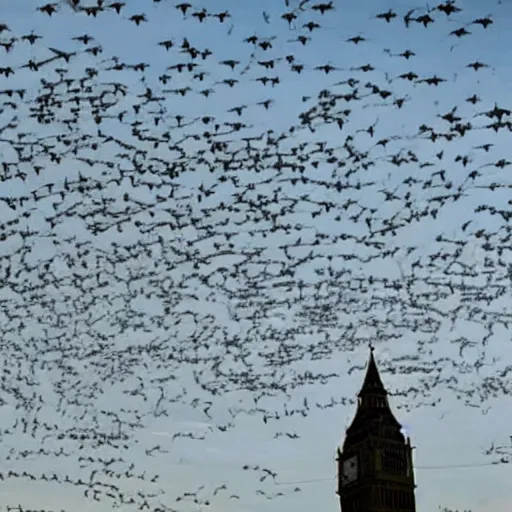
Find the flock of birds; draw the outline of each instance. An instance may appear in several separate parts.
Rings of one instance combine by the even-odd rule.
[[[454,1],[409,10],[377,12],[367,21],[367,36],[332,30],[342,2],[285,1],[280,14],[261,12],[262,34],[237,23],[235,12],[153,0],[147,12],[134,12],[123,2],[69,0],[36,7],[49,33],[58,33],[62,15],[75,17],[90,29],[58,47],[38,32],[20,32],[7,20],[0,20],[0,317],[3,363],[1,404],[12,424],[0,430],[3,448],[15,467],[1,471],[0,480],[44,481],[79,487],[85,498],[111,509],[173,511],[189,505],[207,507],[224,493],[234,502],[242,496],[225,484],[174,495],[159,484],[159,475],[139,471],[131,456],[138,436],[155,417],[172,417],[174,405],[185,405],[214,420],[209,411],[243,389],[253,400],[229,408],[230,421],[211,429],[223,433],[234,429],[238,416],[258,416],[266,429],[286,416],[306,417],[313,410],[354,403],[350,397],[332,397],[321,403],[298,399],[301,389],[336,381],[340,374],[321,370],[324,360],[347,360],[370,340],[379,345],[407,342],[408,355],[381,362],[383,372],[415,375],[415,385],[395,392],[411,407],[436,404],[447,389],[472,407],[511,392],[512,363],[488,356],[487,347],[505,336],[512,319],[510,309],[512,226],[510,164],[502,147],[512,129],[511,111],[486,87],[494,66],[478,59],[460,63],[453,77],[424,68],[422,38],[441,25],[449,56],[463,52],[474,36],[487,37],[496,25],[492,15],[470,16]],[[126,24],[135,41],[145,24],[158,26],[157,8],[191,34],[156,39],[147,63],[113,55],[94,28],[106,16],[110,23]],[[73,477],[52,471],[27,471],[24,461],[74,459],[82,476]],[[347,65],[352,54],[375,42],[380,29],[389,39],[377,62]],[[397,31],[424,29],[416,47],[390,49]],[[465,80],[476,88],[443,111],[450,84],[457,90]],[[224,44],[219,51],[193,39],[212,26]],[[245,466],[261,481],[273,482],[278,474],[267,467]],[[330,60],[308,48],[334,43],[343,49]],[[491,453],[503,464],[512,460],[511,447],[497,446]],[[256,493],[271,500],[287,494],[271,488]],[[205,439],[206,434],[182,431],[172,438]],[[147,458],[166,452],[157,444],[144,449]],[[298,434],[277,429],[275,438],[300,439]],[[416,97],[434,104],[414,110]],[[287,396],[276,410],[265,404]],[[440,354],[448,345],[455,347],[454,355]],[[117,392],[121,400],[103,403]],[[480,383],[464,381],[468,373]],[[7,510],[28,511],[20,505]],[[353,364],[348,373],[363,369]]]

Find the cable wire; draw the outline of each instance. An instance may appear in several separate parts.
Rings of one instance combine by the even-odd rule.
[[[484,463],[471,464],[449,465],[427,466],[418,466],[414,467],[414,470],[446,469],[471,468],[481,467],[488,466],[495,466],[505,464],[505,462],[501,462]],[[285,482],[276,482],[276,485],[292,485],[299,484],[320,482],[325,481],[331,481],[337,478],[334,476],[332,477],[322,478],[303,480],[299,481]]]

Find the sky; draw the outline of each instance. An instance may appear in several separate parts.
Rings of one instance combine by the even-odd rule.
[[[461,356],[454,340],[463,337],[480,341],[486,331],[474,321],[460,319],[453,330],[445,322],[433,338],[402,328],[400,338],[387,341],[382,335],[397,329],[382,319],[384,311],[336,310],[335,289],[329,289],[325,299],[337,321],[335,327],[312,325],[310,319],[278,310],[260,325],[272,328],[271,335],[291,333],[299,325],[302,330],[295,341],[304,348],[310,336],[330,336],[337,348],[319,361],[299,360],[277,371],[280,378],[290,382],[306,371],[337,375],[323,383],[304,384],[290,391],[290,396],[264,397],[258,405],[280,413],[280,419],[263,421],[261,414],[253,414],[253,392],[232,386],[213,400],[208,416],[190,401],[198,395],[192,365],[181,366],[166,385],[176,397],[185,388],[189,399],[166,404],[169,414],[146,419],[128,456],[149,474],[159,474],[159,486],[167,491],[161,501],[173,509],[235,512],[320,509],[339,510],[335,489],[335,452],[355,412],[355,397],[362,382],[368,354],[367,341],[372,339],[383,382],[391,394],[391,406],[411,437],[414,453],[417,511],[428,512],[443,506],[461,510],[505,512],[512,502],[509,464],[496,464],[484,452],[493,444],[510,445],[510,395],[486,393],[486,381],[512,363],[512,350],[508,331],[497,324],[485,348],[478,342]],[[401,22],[389,25],[374,16],[390,8],[383,1],[357,2],[334,1],[335,11],[316,18],[322,27],[310,45],[291,42],[304,32],[299,23],[289,26],[279,17],[287,9],[280,0],[215,1],[215,13],[228,9],[233,16],[221,24],[184,19],[171,1],[130,0],[123,17],[110,12],[95,19],[72,11],[64,2],[51,18],[37,11],[38,4],[29,0],[2,0],[0,21],[8,24],[14,37],[33,32],[45,36],[41,44],[18,46],[9,54],[0,48],[0,67],[46,58],[50,47],[68,51],[81,46],[70,38],[88,32],[104,49],[99,59],[82,53],[70,66],[76,73],[114,55],[129,63],[149,62],[144,84],[136,72],[123,72],[122,79],[129,89],[126,102],[149,87],[164,89],[191,85],[185,73],[164,87],[156,80],[165,67],[177,63],[176,53],[167,53],[155,43],[171,37],[177,44],[185,37],[197,48],[211,48],[214,58],[208,67],[208,84],[229,76],[229,69],[217,63],[226,58],[249,62],[252,47],[243,39],[257,33],[260,38],[275,36],[273,54],[259,51],[255,60],[294,53],[306,69],[300,75],[278,70],[251,69],[234,89],[222,84],[213,97],[168,95],[164,103],[169,116],[181,113],[188,119],[209,115],[237,122],[238,115],[227,111],[235,105],[249,104],[242,121],[254,125],[254,133],[286,131],[307,107],[301,99],[354,75],[353,68],[370,62],[375,68],[371,79],[377,83],[414,69],[421,76],[439,75],[450,81],[438,88],[393,81],[389,87],[397,96],[410,97],[402,110],[373,98],[354,106],[349,128],[355,132],[377,121],[375,138],[366,144],[382,160],[367,178],[397,187],[406,175],[419,176],[427,170],[408,165],[394,170],[383,158],[401,146],[426,160],[442,149],[451,156],[470,154],[474,162],[481,164],[508,157],[507,134],[475,130],[453,144],[436,143],[412,136],[423,122],[440,130],[446,123],[437,116],[448,113],[456,103],[467,114],[509,104],[512,73],[506,51],[512,11],[503,1],[486,6],[495,20],[491,31],[472,26],[470,38],[458,40],[448,34],[462,23],[448,19],[426,29],[419,25],[406,30]],[[151,265],[154,256],[144,256],[121,267],[127,285],[110,282],[102,299],[88,309],[97,320],[95,329],[109,335],[114,350],[165,336],[153,319],[162,314],[165,301],[144,297],[145,279],[137,280],[134,273]],[[228,296],[211,298],[197,285],[190,288],[200,299],[177,300],[171,284],[193,269],[187,262],[161,279],[169,282],[169,300],[174,316],[191,309],[213,319],[204,336],[216,342],[223,334],[245,336],[259,378],[271,377],[254,352],[276,350],[277,341],[264,339],[240,303]],[[0,504],[37,509],[100,511],[112,510],[108,502],[97,504],[68,486],[11,479],[0,483]],[[169,377],[170,368],[146,358],[137,366],[139,373],[113,383],[100,366],[96,374],[80,360],[70,363],[82,381],[106,386],[94,402],[95,410],[149,409],[137,396],[122,393],[158,377]],[[490,190],[475,189],[475,193],[443,211],[443,216],[406,227],[393,242],[398,247],[415,246],[415,255],[432,253],[438,232],[454,238],[475,207],[491,197]],[[27,193],[49,181],[77,175],[79,163],[68,156],[48,173],[0,183],[1,197]],[[10,469],[38,473],[49,471],[47,459],[8,460],[9,451],[40,446],[28,435],[4,436],[4,474]],[[76,291],[47,288],[43,293],[59,298],[65,329],[75,328],[77,345],[89,343],[84,324],[73,320],[73,305],[86,301]],[[57,373],[46,372],[36,352],[32,356],[41,380],[39,392],[47,398],[42,415],[55,421]],[[119,332],[116,316],[123,319],[121,294],[136,290],[132,308],[139,310],[149,330]],[[0,89],[22,87],[36,95],[44,74],[24,70],[0,79]],[[411,260],[401,253],[392,261],[375,263],[371,274],[399,278],[409,274]],[[328,124],[312,134],[306,128],[296,133],[291,142],[324,140],[335,149],[343,144],[339,132]],[[51,236],[92,239],[75,216],[58,225]],[[127,243],[138,234],[131,230],[93,239],[95,254],[112,251],[111,242]],[[50,237],[40,236],[27,259],[36,267],[55,251]],[[327,215],[314,224],[306,206],[293,220],[333,234],[340,227]],[[481,272],[487,255],[475,238],[466,245],[464,259]],[[478,0],[459,1],[465,22],[488,14]],[[206,187],[215,175],[187,173],[180,180],[183,197],[202,180]],[[35,308],[23,336],[41,336],[45,308]],[[53,459],[51,471],[81,475],[75,457]],[[53,206],[43,200],[30,227],[43,233]],[[359,195],[382,212],[393,212],[376,188]],[[44,126],[25,119],[23,129],[50,136],[62,129],[56,123]],[[443,385],[429,389],[431,376],[426,370],[442,360]],[[58,419],[61,428],[83,428],[91,420],[64,415]],[[175,498],[202,487],[209,506]],[[283,241],[278,236],[266,238],[267,255],[275,258]],[[244,465],[273,469],[279,476],[260,482],[260,471],[243,470]],[[342,344],[348,321],[359,325],[355,343]],[[129,129],[107,121],[99,128],[129,138]],[[280,85],[263,87],[252,79],[277,74],[281,76]],[[337,200],[335,191],[306,190],[310,198]],[[16,155],[1,136],[0,159],[12,162]],[[196,327],[186,318],[175,337],[194,336]],[[393,133],[403,137],[384,148],[373,148],[374,142]],[[119,79],[119,73],[103,71],[93,80],[99,90],[103,81]],[[17,413],[8,402],[0,410],[3,424],[8,424]],[[508,292],[493,305],[507,316],[511,297]],[[305,398],[311,406],[308,415],[287,416],[285,411],[301,408]],[[99,127],[86,117],[79,128],[92,137]],[[404,13],[422,3],[395,1],[392,8]],[[494,143],[492,158],[471,148],[487,142]],[[136,26],[126,18],[144,11],[150,22]],[[487,181],[504,181],[503,172],[486,167]],[[314,265],[302,265],[299,278],[314,280]],[[328,63],[339,69],[327,76],[310,68]],[[460,298],[457,294],[434,305],[451,310]],[[114,155],[110,146],[86,153],[107,159]],[[464,66],[479,59],[492,67],[476,72]],[[177,432],[193,432],[205,440],[172,439]],[[63,256],[52,269],[64,277],[69,270]],[[18,239],[0,247],[0,255],[9,254],[20,244]],[[243,232],[236,243],[246,248],[257,241]],[[391,56],[409,48],[417,54],[410,61]],[[476,107],[462,100],[475,93],[486,99]],[[147,458],[144,450],[158,444],[165,453]],[[509,201],[506,191],[492,194],[493,204]],[[230,372],[228,355],[219,347],[224,372]],[[356,46],[345,40],[361,34],[368,40]],[[270,98],[276,100],[268,112],[256,104]],[[190,138],[182,145],[192,152],[200,145]],[[497,220],[479,220],[479,227],[491,229]],[[171,159],[170,152],[158,147],[152,154]],[[2,220],[17,216],[6,207],[0,211]],[[175,238],[184,246],[190,233],[185,230]],[[295,432],[299,438],[275,437],[277,432]],[[328,168],[319,167],[318,179],[329,178]],[[225,482],[229,488],[212,497],[212,491]],[[199,206],[193,203],[183,211],[199,214]],[[231,192],[227,185],[218,195],[230,200]],[[466,171],[452,168],[448,171],[462,179]],[[140,201],[150,198],[152,192],[137,192]],[[337,268],[358,268],[339,259]],[[327,409],[312,406],[344,400]],[[150,402],[158,401],[158,390],[154,385]],[[423,392],[399,394],[412,386]],[[80,172],[100,173],[100,165]],[[239,408],[249,411],[233,417],[232,411]],[[99,258],[107,273],[109,258]],[[379,321],[380,331],[372,328],[371,319]],[[282,185],[285,192],[295,193],[289,184]],[[224,433],[216,426],[233,424]],[[0,113],[0,126],[10,113]],[[475,361],[484,360],[484,366],[476,370]],[[23,305],[21,293],[12,302]],[[240,320],[229,318],[234,308]],[[120,356],[112,365],[124,366]],[[456,374],[457,386],[447,379]],[[253,281],[246,277],[239,289]],[[125,191],[111,189],[120,198]],[[4,333],[6,344],[14,334]],[[54,439],[56,451],[63,444]],[[259,490],[275,497],[268,500]],[[206,242],[198,249],[209,250]]]

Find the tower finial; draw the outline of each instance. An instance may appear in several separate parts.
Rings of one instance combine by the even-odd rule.
[[[369,348],[372,353],[373,353],[374,349],[374,347],[371,342],[370,340],[369,344]]]

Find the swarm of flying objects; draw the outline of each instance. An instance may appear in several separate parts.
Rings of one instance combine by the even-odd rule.
[[[495,15],[467,13],[461,3],[449,0],[436,6],[378,12],[364,18],[359,31],[333,30],[341,18],[339,2],[284,1],[271,13],[261,12],[260,32],[241,22],[241,12],[197,4],[69,0],[36,6],[24,22],[0,18],[0,324],[2,336],[2,404],[11,419],[0,426],[6,463],[0,475],[6,486],[12,479],[78,488],[84,499],[111,509],[164,511],[197,510],[221,499],[236,502],[245,496],[222,481],[188,490],[164,487],[158,474],[139,468],[131,455],[136,448],[148,459],[169,456],[161,439],[147,446],[138,438],[156,418],[170,418],[178,405],[198,412],[212,425],[203,431],[185,430],[172,433],[172,443],[203,441],[211,434],[229,435],[241,416],[255,416],[281,443],[301,436],[278,427],[280,419],[353,402],[352,397],[328,397],[321,403],[304,399],[303,388],[337,381],[340,375],[321,368],[326,360],[344,360],[369,342],[384,346],[407,343],[408,352],[384,362],[384,371],[415,375],[415,384],[397,391],[410,408],[436,404],[446,390],[472,407],[511,391],[512,363],[489,355],[488,349],[509,330],[512,268],[512,183],[507,139],[512,131],[511,106],[487,84],[500,81],[496,63],[466,56],[490,36],[499,38]],[[276,470],[249,463],[240,470],[254,475],[257,497],[278,500],[301,490],[275,488]],[[229,421],[216,422],[215,410],[242,389],[251,400],[229,408]],[[512,461],[512,449],[505,444],[487,450],[498,464]],[[434,59],[426,41],[444,46],[446,61]],[[58,471],[60,458],[68,458],[78,470],[70,475]],[[81,27],[75,35],[55,37],[67,22]],[[132,41],[146,41],[148,52],[135,48]],[[453,357],[438,349],[450,345]],[[36,472],[32,460],[45,461]],[[121,39],[114,42],[105,25]],[[12,504],[10,510],[29,510]]]

